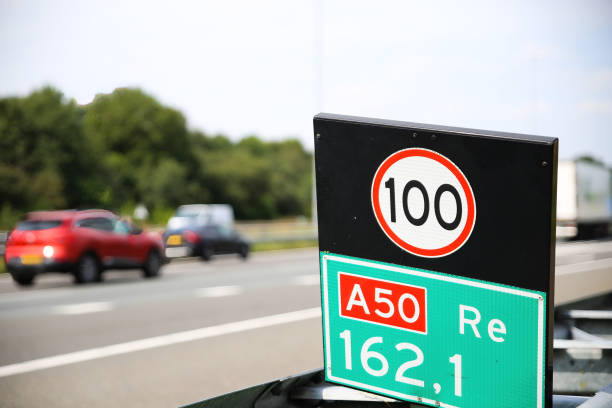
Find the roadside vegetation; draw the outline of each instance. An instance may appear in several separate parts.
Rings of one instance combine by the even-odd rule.
[[[110,94],[99,94],[89,105],[81,106],[54,88],[46,87],[23,97],[0,98],[0,225],[0,229],[10,229],[27,211],[72,208],[105,208],[129,215],[138,204],[144,204],[149,212],[149,224],[164,224],[177,205],[192,203],[227,203],[233,206],[237,218],[242,220],[267,219],[290,216],[310,216],[312,183],[312,154],[306,151],[298,140],[291,139],[267,143],[252,135],[235,143],[223,135],[212,135],[189,129],[182,112],[163,105],[151,96],[138,89],[118,89]]]
[[[258,252],[276,250],[290,249],[305,248],[315,248],[318,244],[318,240],[299,240],[297,241],[286,241],[272,242],[254,243],[252,247],[252,252]]]

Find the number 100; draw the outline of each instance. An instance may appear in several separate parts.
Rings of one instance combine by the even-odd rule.
[[[461,198],[456,188],[449,184],[442,184],[436,191],[434,199],[434,209],[436,218],[439,224],[446,230],[455,230],[459,225],[461,220],[462,214]],[[416,226],[422,226],[428,219],[430,206],[428,192],[422,183],[416,180],[410,180],[404,187],[402,195],[402,205],[404,213],[409,222]],[[442,218],[440,206],[441,197],[444,192],[450,193],[454,198],[456,205],[456,212],[454,220],[449,223]],[[413,187],[421,192],[424,202],[424,207],[422,215],[418,218],[412,215],[408,206],[408,194]],[[385,182],[384,186],[389,189],[390,201],[390,222],[396,222],[395,187],[395,178],[390,178]]]

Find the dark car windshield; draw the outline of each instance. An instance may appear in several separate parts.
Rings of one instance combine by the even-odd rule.
[[[194,218],[200,215],[201,211],[185,209],[180,209],[176,212],[175,217],[181,217]]]
[[[58,220],[26,220],[28,221],[23,221],[17,224],[16,229],[21,231],[25,231],[42,230],[49,229],[57,227],[61,225],[62,221]]]
[[[169,219],[167,226],[167,230],[178,231],[182,231],[188,229],[198,228],[197,221],[197,217],[193,216],[193,217],[184,216],[174,216]]]

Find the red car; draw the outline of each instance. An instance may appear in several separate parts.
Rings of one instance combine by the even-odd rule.
[[[86,283],[102,280],[102,272],[107,269],[142,268],[144,277],[149,278],[158,276],[163,262],[163,246],[160,235],[155,233],[146,233],[111,212],[103,210],[63,211],[33,212],[12,231],[7,240],[4,258],[7,269],[19,285],[31,285],[37,274],[45,272],[64,272],[73,274],[75,283]]]

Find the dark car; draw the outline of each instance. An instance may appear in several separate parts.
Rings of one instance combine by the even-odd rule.
[[[82,211],[69,210],[30,213],[26,219],[18,224],[8,237],[4,257],[7,269],[19,285],[31,285],[36,275],[45,272],[64,272],[73,274],[76,283],[85,283],[102,280],[102,272],[107,269],[142,268],[144,277],[158,277],[163,261],[163,245],[160,234],[144,232],[111,212],[103,210],[88,210]]]
[[[213,255],[220,254],[238,254],[243,260],[248,257],[250,250],[250,244],[237,232],[229,226],[213,224],[199,224],[196,218],[185,217],[184,222],[173,226],[169,222],[169,228],[164,232],[165,254],[167,258],[173,258],[193,256],[198,256],[205,261],[209,261]]]

